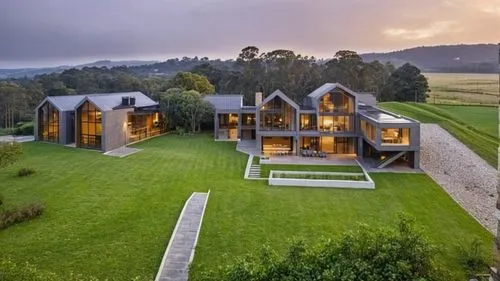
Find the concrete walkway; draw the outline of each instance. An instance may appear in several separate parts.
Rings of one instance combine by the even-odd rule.
[[[188,268],[194,256],[194,253],[198,238],[204,213],[208,199],[210,193],[204,193],[194,192],[186,202],[178,220],[164,255],[158,272],[155,281],[188,281]]]
[[[12,141],[19,142],[29,142],[34,141],[34,136],[16,136],[9,135],[5,136],[0,136],[0,142],[14,142]]]
[[[113,150],[103,153],[104,155],[122,158],[136,153],[142,150],[142,149],[133,148],[125,146],[123,146]]]

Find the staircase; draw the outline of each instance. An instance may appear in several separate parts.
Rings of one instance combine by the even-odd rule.
[[[379,169],[384,168],[395,161],[396,160],[402,156],[406,153],[406,151],[402,151],[390,156],[379,162],[374,166]]]
[[[260,165],[256,164],[252,164],[250,168],[250,169],[249,173],[248,178],[252,178],[257,179],[261,178],[261,169]]]

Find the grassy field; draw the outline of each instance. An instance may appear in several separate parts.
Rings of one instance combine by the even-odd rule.
[[[142,276],[147,280],[152,280],[158,268],[168,240],[185,200],[192,191],[211,191],[192,271],[192,280],[199,280],[202,271],[233,262],[235,257],[257,252],[266,243],[279,250],[284,248],[293,236],[313,243],[321,237],[331,237],[350,229],[359,223],[365,223],[375,227],[393,222],[398,212],[406,212],[416,218],[418,225],[424,227],[426,234],[441,247],[440,264],[454,272],[457,280],[464,280],[457,259],[457,245],[464,239],[480,238],[489,250],[493,237],[464,211],[437,185],[424,174],[371,174],[377,186],[376,190],[337,190],[314,188],[268,187],[264,181],[242,180],[247,159],[246,155],[236,152],[234,143],[215,142],[207,135],[185,137],[164,136],[136,145],[144,151],[122,159],[109,157],[96,152],[40,143],[26,143],[24,157],[13,166],[0,171],[1,191],[9,207],[39,200],[46,204],[46,211],[40,218],[0,231],[1,258],[9,258],[19,264],[30,262],[40,270],[65,275],[71,271],[103,279],[126,280],[134,276]],[[38,172],[29,178],[17,178],[13,175],[21,167],[35,168]]]
[[[430,96],[426,102],[433,103],[460,104],[487,104],[498,105],[499,101],[499,79],[497,74],[484,74],[442,73],[424,73],[428,80],[431,91]]]
[[[497,168],[498,129],[498,109],[495,107],[473,106],[449,106],[426,104],[388,102],[379,104],[380,107],[418,120],[424,123],[435,123],[440,125],[449,132],[479,155],[491,165]]]

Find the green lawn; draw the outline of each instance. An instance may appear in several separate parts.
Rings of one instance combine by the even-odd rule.
[[[362,169],[358,166],[342,166],[320,165],[288,165],[266,164],[262,164],[261,167],[261,177],[268,178],[271,170],[284,171],[309,171],[330,172],[362,172]]]
[[[479,155],[491,165],[497,168],[498,150],[498,136],[496,135],[498,123],[498,112],[496,107],[466,106],[445,106],[426,104],[387,102],[378,104],[381,108],[416,119],[424,123],[435,123],[440,125],[449,132]]]
[[[265,181],[242,180],[248,156],[235,151],[235,143],[215,142],[207,135],[194,136],[163,136],[135,146],[145,150],[125,158],[113,158],[91,151],[40,143],[25,143],[25,154],[22,160],[10,168],[0,171],[1,191],[9,207],[41,199],[46,204],[46,211],[40,218],[0,231],[1,257],[8,257],[17,263],[30,262],[43,271],[51,271],[63,275],[72,272],[115,280],[125,280],[133,276],[154,277],[169,238],[185,200],[192,191],[211,191],[192,271],[192,279],[199,280],[201,271],[234,262],[235,257],[257,251],[265,242],[279,250],[284,248],[289,238],[296,237],[313,242],[324,236],[334,236],[361,223],[378,226],[393,222],[397,213],[403,211],[413,215],[433,241],[441,246],[440,264],[456,273],[457,281],[463,276],[456,259],[456,245],[465,238],[479,237],[490,248],[492,236],[464,211],[438,186],[427,176],[419,174],[372,174],[377,190],[339,190],[313,188],[268,187]],[[19,167],[31,167],[37,170],[36,174],[27,178],[15,178],[14,173]]]

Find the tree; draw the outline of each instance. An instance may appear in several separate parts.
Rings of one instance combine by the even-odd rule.
[[[194,90],[184,91],[178,88],[171,88],[161,95],[160,105],[165,111],[169,128],[182,127],[187,130],[194,133],[200,130],[200,125],[202,121],[212,119],[213,113],[213,108],[208,102],[204,101],[202,95]]]
[[[379,101],[401,101],[426,102],[426,94],[429,90],[428,82],[425,76],[421,74],[420,69],[408,63],[406,63],[391,74],[383,88],[380,94]]]
[[[16,162],[22,153],[22,148],[20,144],[15,142],[0,142],[0,168],[3,168],[8,166]]]
[[[210,94],[215,91],[215,87],[210,83],[206,77],[194,73],[188,72],[178,72],[174,77],[169,84],[169,88],[181,88],[185,90],[193,90],[198,92],[202,94]]]
[[[363,281],[367,280],[380,281],[428,281],[449,280],[448,273],[436,267],[435,262],[437,252],[436,247],[429,242],[420,230],[416,229],[412,219],[401,216],[397,224],[392,228],[370,229],[366,226],[361,226],[358,231],[344,233],[339,238],[329,239],[312,248],[301,241],[294,241],[283,256],[265,246],[260,256],[248,256],[244,259],[240,259],[220,272],[211,272],[205,273],[204,280],[247,281],[259,281],[298,280],[311,281],[315,280],[336,281]]]

